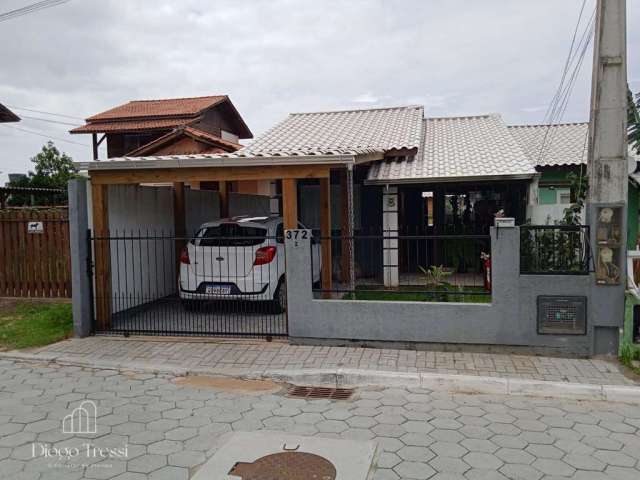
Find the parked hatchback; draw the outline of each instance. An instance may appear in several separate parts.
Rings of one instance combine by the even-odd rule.
[[[193,309],[204,301],[217,300],[270,301],[276,313],[286,310],[286,299],[284,233],[282,217],[276,216],[268,217],[237,217],[210,222],[201,225],[194,237],[183,249],[180,256],[179,295],[186,309]],[[314,282],[320,279],[319,267],[320,259],[319,245],[312,241],[312,248],[316,250],[312,255],[313,262]],[[300,224],[298,228],[306,228]]]

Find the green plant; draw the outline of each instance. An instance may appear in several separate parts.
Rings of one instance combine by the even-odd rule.
[[[425,282],[427,286],[432,285],[437,286],[445,284],[444,279],[452,274],[452,272],[447,270],[443,265],[437,266],[433,265],[427,269],[421,266],[417,266],[421,272],[425,277]]]

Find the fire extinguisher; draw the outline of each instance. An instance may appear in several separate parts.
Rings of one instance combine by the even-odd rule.
[[[484,269],[484,286],[485,290],[491,292],[491,259],[490,254],[482,252],[481,255],[481,259],[483,263]]]

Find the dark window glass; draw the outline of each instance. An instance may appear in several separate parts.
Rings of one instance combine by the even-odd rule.
[[[267,230],[263,228],[252,227],[229,223],[225,223],[214,227],[206,227],[198,232],[197,237],[200,241],[199,246],[252,246],[260,244],[265,241]]]

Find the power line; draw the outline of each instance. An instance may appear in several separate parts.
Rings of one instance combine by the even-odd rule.
[[[55,113],[39,110],[32,109],[28,108],[11,105],[6,104],[7,107],[13,109],[22,110],[35,113],[44,114],[54,116],[62,117],[71,119],[84,121],[84,119],[82,118],[68,115]]]
[[[586,2],[585,0],[583,2],[573,34],[568,55],[563,70],[560,82],[545,115],[545,121],[548,125],[538,153],[538,163],[540,163],[545,153],[545,146],[551,143],[550,135],[553,136],[556,132],[551,132],[551,126],[560,122],[563,117],[565,112],[588,48],[591,42],[595,28],[595,8],[577,42],[578,34]]]
[[[76,127],[80,125],[77,124],[49,119],[44,118],[25,115],[22,115],[21,118],[40,121],[50,123],[63,125]]]
[[[68,2],[70,0],[43,0],[27,6],[0,14],[0,22],[7,21],[16,18],[45,9],[60,5]]]
[[[35,135],[46,138],[64,142],[68,143],[82,146],[89,147],[89,145],[82,143],[69,140],[41,133],[26,129],[5,124],[2,124],[3,127]]]

